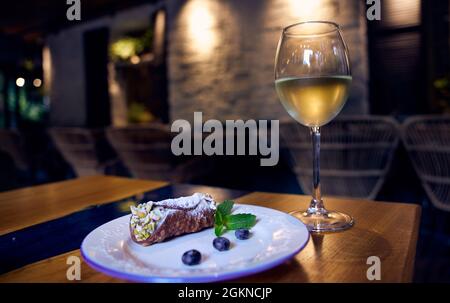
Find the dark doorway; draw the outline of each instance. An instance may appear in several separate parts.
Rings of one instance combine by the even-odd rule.
[[[426,83],[423,27],[421,18],[422,12],[421,0],[400,1],[396,0],[383,0],[382,5],[381,21],[368,21],[370,69],[370,99],[371,113],[384,115],[389,114],[398,116],[423,113],[429,112],[429,107],[425,97],[425,81]]]
[[[449,86],[450,76],[450,41],[449,37],[450,29],[449,21],[450,1],[446,0],[422,0],[422,18],[424,26],[423,30],[425,43],[424,42],[426,56],[425,60],[426,64],[427,90],[426,95],[433,113],[450,112],[450,104],[447,91]],[[437,81],[443,81],[448,84],[441,88]]]
[[[84,33],[84,49],[85,73],[87,120],[87,127],[102,127],[109,126],[111,121],[110,112],[110,104],[108,88],[108,75],[107,70],[108,54],[109,32],[108,28],[98,28],[100,29],[91,30]]]

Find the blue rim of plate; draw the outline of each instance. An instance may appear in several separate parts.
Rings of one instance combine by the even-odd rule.
[[[291,253],[267,263],[249,269],[239,270],[228,273],[216,275],[209,275],[194,277],[175,277],[153,276],[147,276],[136,274],[131,274],[109,268],[99,264],[87,256],[83,249],[85,238],[83,241],[80,248],[81,256],[90,267],[96,270],[112,277],[134,282],[155,283],[198,283],[217,282],[245,277],[254,274],[262,272],[273,268],[284,263],[292,258],[305,248],[305,246],[309,243],[311,235],[305,225],[305,230],[307,231],[307,239],[301,246]],[[275,209],[270,209],[273,211],[280,212],[293,218],[299,221],[299,223],[304,225],[300,220],[288,214]]]

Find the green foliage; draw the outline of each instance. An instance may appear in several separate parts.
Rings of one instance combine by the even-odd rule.
[[[234,203],[234,201],[230,200],[226,200],[218,205],[216,210],[214,227],[215,235],[219,237],[227,230],[245,229],[249,229],[253,227],[256,223],[256,216],[252,214],[231,214]]]
[[[141,36],[136,37],[132,36],[126,36],[119,39],[114,42],[110,45],[110,56],[113,61],[124,61],[128,60],[132,57],[141,55],[142,53],[150,51],[153,39],[153,30],[149,29]]]
[[[128,121],[132,123],[147,123],[152,121],[156,119],[155,118],[153,114],[146,108],[144,104],[134,102],[129,106],[128,113]]]

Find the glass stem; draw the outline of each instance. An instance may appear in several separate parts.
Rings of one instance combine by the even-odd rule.
[[[311,127],[311,134],[313,149],[313,183],[312,200],[309,207],[307,212],[311,214],[326,214],[327,212],[324,207],[323,202],[321,197],[320,176],[320,127],[316,126]]]

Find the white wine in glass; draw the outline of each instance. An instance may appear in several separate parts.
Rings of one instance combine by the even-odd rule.
[[[279,99],[289,114],[302,125],[310,128],[312,140],[313,158],[313,184],[312,199],[308,209],[292,212],[291,214],[303,221],[312,232],[328,232],[344,230],[351,227],[354,223],[353,218],[345,213],[327,210],[323,204],[320,185],[320,127],[326,124],[338,115],[347,100],[352,80],[347,47],[343,39],[338,24],[324,21],[312,21],[295,24],[284,28],[279,42],[275,62],[275,86]]]
[[[329,122],[340,112],[346,101],[351,83],[351,76],[324,76],[322,77],[311,77],[283,78],[275,81],[276,89],[278,95],[285,108],[293,118],[303,125],[312,127],[315,126],[321,126]]]

